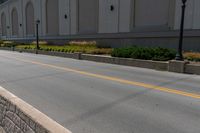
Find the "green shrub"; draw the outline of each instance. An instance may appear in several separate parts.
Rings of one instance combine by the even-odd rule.
[[[139,47],[135,47],[131,52],[131,57],[135,59],[140,59],[151,60],[153,58],[154,54],[155,54],[153,49],[152,48],[148,48],[144,47],[145,48]]]
[[[132,53],[136,47],[132,47],[130,48],[117,48],[113,49],[112,54],[111,52],[111,56],[116,57],[130,58],[131,58]]]
[[[111,56],[116,57],[130,58],[139,59],[149,60],[164,61],[170,60],[175,58],[176,52],[177,51],[169,49],[157,47],[153,48],[143,47],[139,47],[133,46],[135,47],[125,48],[116,48],[112,51]]]
[[[70,50],[65,48],[64,52],[69,53],[70,53]]]
[[[163,48],[157,47],[159,48],[155,48],[154,51],[155,51],[154,54],[154,58],[153,56],[152,60],[160,60],[165,61],[170,60],[175,58],[176,52],[175,50]]]
[[[0,45],[3,44],[4,41],[2,40],[0,40]]]
[[[64,52],[64,49],[62,48],[61,47],[60,52]]]

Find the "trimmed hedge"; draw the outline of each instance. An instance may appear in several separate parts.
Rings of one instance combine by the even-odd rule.
[[[147,47],[141,47],[133,46],[135,47],[123,48],[117,48],[113,49],[112,54],[111,52],[111,56],[116,57],[128,58],[139,59],[149,60],[164,61],[170,60],[174,59],[176,55],[176,51],[171,49],[162,48],[158,47],[151,48]]]

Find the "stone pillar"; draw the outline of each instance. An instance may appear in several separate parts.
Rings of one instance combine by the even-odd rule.
[[[184,73],[185,71],[185,65],[189,63],[190,62],[184,61],[180,61],[173,60],[169,61],[168,71],[169,70],[171,72]]]

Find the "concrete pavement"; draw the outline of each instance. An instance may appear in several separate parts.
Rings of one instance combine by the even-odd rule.
[[[12,52],[4,51],[0,51],[0,85],[10,91],[38,109],[60,123],[62,125],[69,129],[74,133],[199,133],[200,129],[199,125],[200,121],[200,99],[197,97],[200,96],[200,76],[179,74],[122,66],[85,61],[39,55]]]

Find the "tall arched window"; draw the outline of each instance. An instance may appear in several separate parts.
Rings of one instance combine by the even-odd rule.
[[[12,34],[13,36],[17,36],[18,34],[19,27],[18,26],[18,14],[16,8],[14,8],[11,13],[12,21]]]
[[[46,0],[46,31],[47,35],[58,35],[59,31],[59,22],[58,18],[59,20],[58,14],[59,16],[58,4],[58,0]]]
[[[6,20],[6,16],[4,12],[1,14],[1,24],[2,32],[2,36],[6,36],[7,35],[7,31]]]
[[[34,35],[35,33],[35,28],[34,23],[35,25],[34,18],[34,8],[32,3],[30,1],[28,4],[27,2],[26,8],[25,12],[26,10],[26,34],[29,35]]]

